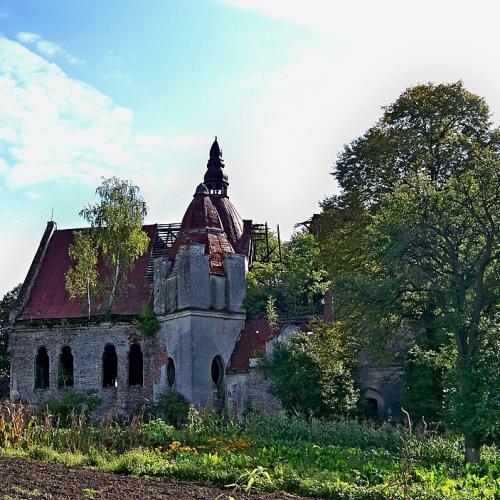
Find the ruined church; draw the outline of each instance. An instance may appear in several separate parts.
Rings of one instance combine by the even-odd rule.
[[[232,415],[240,418],[249,407],[272,412],[280,409],[279,403],[269,392],[270,382],[259,367],[260,360],[271,356],[275,344],[305,325],[283,322],[276,328],[271,328],[264,317],[247,317],[244,305],[247,271],[255,255],[254,225],[251,220],[243,220],[228,197],[228,179],[217,138],[211,148],[203,182],[197,187],[180,224],[155,224],[142,226],[149,239],[149,247],[128,272],[127,285],[115,300],[110,318],[97,308],[89,322],[84,302],[70,298],[65,288],[65,274],[73,264],[68,254],[76,229],[58,229],[55,221],[48,222],[15,306],[10,315],[11,397],[39,404],[62,396],[69,387],[78,390],[94,389],[101,401],[100,411],[131,412],[140,405],[153,402],[164,391],[173,389],[197,406],[225,406]],[[360,373],[359,380],[364,396],[380,418],[397,405],[398,367],[379,368],[368,363]],[[138,325],[137,318],[147,309],[152,310],[159,324],[159,330],[152,335],[145,334]],[[101,272],[105,273],[104,264],[100,261]]]

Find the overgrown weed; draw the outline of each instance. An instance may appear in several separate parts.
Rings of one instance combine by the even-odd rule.
[[[493,446],[484,446],[482,465],[465,468],[462,461],[463,442],[458,437],[440,435],[427,429],[410,431],[400,426],[343,420],[336,421],[304,420],[282,416],[249,415],[245,423],[238,423],[222,412],[190,408],[186,422],[178,429],[147,412],[128,417],[109,415],[101,421],[94,420],[84,411],[72,411],[64,422],[47,408],[41,413],[29,405],[6,403],[0,405],[0,455],[27,457],[37,460],[92,467],[103,471],[155,477],[173,480],[198,481],[250,491],[255,488],[272,491],[279,489],[293,493],[326,498],[372,499],[383,498],[431,498],[466,497],[494,498],[500,494],[500,452]]]

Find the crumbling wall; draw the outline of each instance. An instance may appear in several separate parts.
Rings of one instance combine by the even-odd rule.
[[[272,381],[263,369],[256,365],[246,373],[236,373],[228,375],[226,381],[226,408],[232,416],[240,420],[244,419],[246,413],[250,410],[256,410],[263,413],[277,413],[282,410],[282,406],[278,398],[271,393],[271,389]]]
[[[58,373],[59,357],[64,346],[69,346],[73,355],[74,379],[73,389],[78,390],[95,389],[102,402],[101,413],[112,410],[124,413],[132,412],[139,405],[153,401],[153,383],[162,374],[157,365],[160,357],[165,351],[165,346],[160,346],[157,338],[148,338],[133,325],[125,323],[121,324],[102,323],[98,325],[84,326],[60,326],[32,328],[20,326],[12,329],[10,335],[11,369],[11,395],[38,405],[55,398],[59,398],[69,389],[59,386]],[[129,371],[128,354],[132,343],[139,343],[143,356],[143,386],[129,387]],[[114,345],[118,360],[116,387],[103,387],[103,354],[106,344]],[[49,360],[49,386],[45,389],[35,389],[35,361],[38,350],[42,346],[47,349]]]

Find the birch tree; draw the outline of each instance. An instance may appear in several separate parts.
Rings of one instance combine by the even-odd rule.
[[[95,240],[90,230],[79,230],[73,232],[73,241],[68,250],[69,255],[75,264],[67,272],[65,276],[65,287],[72,299],[85,298],[87,306],[87,314],[89,321],[91,317],[91,304],[93,295],[98,283],[99,275],[97,265],[98,253]]]
[[[98,247],[110,272],[110,279],[106,310],[106,314],[110,316],[115,299],[128,271],[139,257],[145,253],[149,243],[148,235],[142,230],[142,224],[147,212],[146,204],[139,192],[139,188],[129,181],[112,177],[103,180],[102,184],[96,189],[96,193],[100,199],[99,202],[87,205],[81,210],[80,214],[90,225],[93,229]]]

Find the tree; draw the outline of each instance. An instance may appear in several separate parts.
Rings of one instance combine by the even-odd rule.
[[[71,298],[78,298],[85,297],[87,302],[87,311],[89,321],[91,316],[91,299],[97,287],[99,275],[97,265],[98,253],[95,240],[91,231],[85,230],[73,231],[73,241],[69,248],[69,255],[75,262],[75,266],[68,270],[65,277],[65,286]]]
[[[323,297],[328,287],[327,274],[321,264],[319,247],[315,237],[307,232],[297,232],[282,247],[282,262],[255,262],[251,270],[248,274],[247,284],[248,283],[246,303],[247,311],[251,314],[266,310],[269,296],[274,298],[276,309],[282,313],[292,316],[299,316],[317,313],[321,311]]]
[[[275,348],[272,359],[266,367],[273,381],[272,391],[280,400],[285,410],[291,414],[299,414],[306,417],[321,417],[328,418],[353,415],[358,398],[358,393],[355,387],[353,372],[356,356],[356,352],[350,338],[346,336],[339,323],[328,323],[318,320],[310,325],[311,331],[307,333],[297,332]]]
[[[100,197],[99,203],[89,204],[81,210],[80,214],[94,229],[95,239],[104,259],[110,270],[111,280],[106,313],[109,315],[118,291],[128,271],[137,259],[146,251],[149,241],[147,234],[142,230],[142,222],[147,213],[146,203],[140,195],[139,188],[128,181],[114,177],[104,180],[96,190],[96,194]]]
[[[10,291],[6,293],[0,301],[0,380],[4,379],[9,376],[10,366],[10,362],[8,348],[8,329],[9,313],[16,301],[21,287],[21,285],[18,285]]]
[[[488,108],[484,100],[470,93],[459,82],[447,85],[420,85],[405,91],[395,103],[387,107],[381,120],[363,136],[347,146],[339,156],[334,173],[342,189],[341,195],[324,202],[324,217],[321,222],[322,248],[334,283],[335,297],[342,316],[359,335],[384,342],[387,336],[399,331],[403,320],[410,317],[421,324],[416,340],[420,347],[439,353],[447,352],[452,367],[447,378],[449,396],[444,403],[451,422],[465,435],[465,461],[479,461],[481,440],[499,423],[500,408],[497,379],[480,365],[486,357],[496,357],[498,366],[498,306],[500,295],[499,240],[500,208],[500,175],[499,130],[491,128]],[[420,340],[430,332],[434,346]]]

